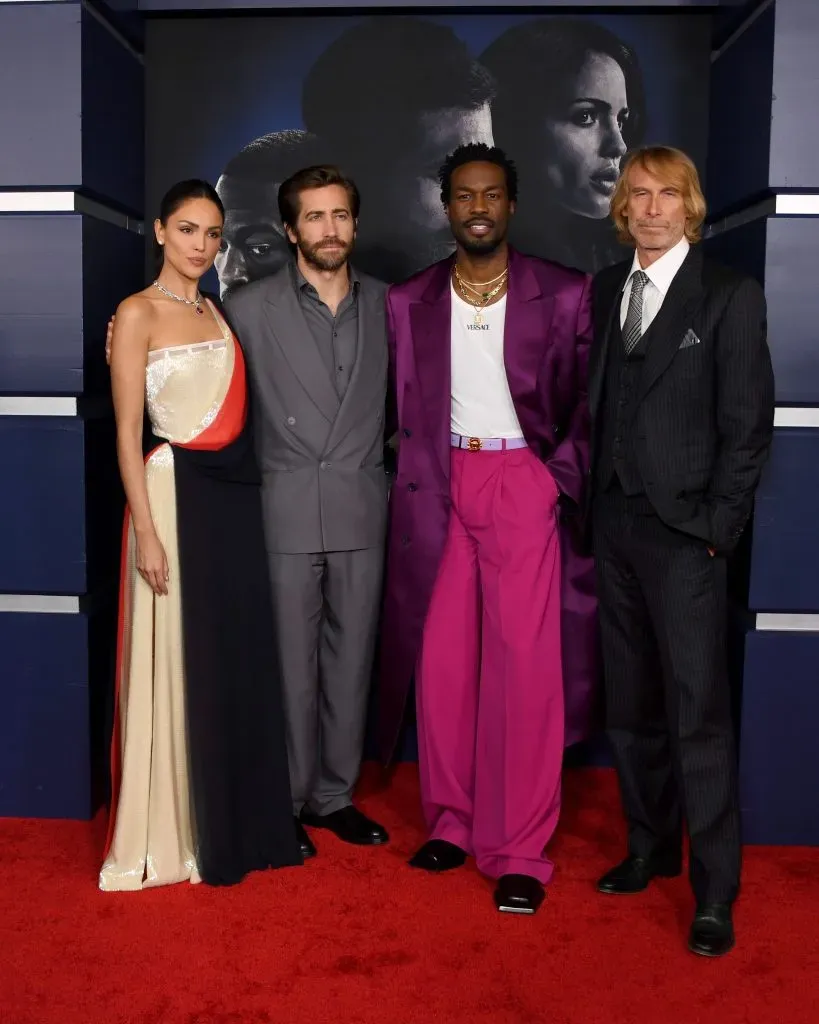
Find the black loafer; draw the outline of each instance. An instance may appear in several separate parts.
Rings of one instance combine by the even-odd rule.
[[[389,841],[388,833],[381,825],[370,819],[353,806],[350,805],[327,815],[318,815],[305,807],[301,814],[301,822],[309,827],[328,829],[344,842],[356,845],[382,845]]]
[[[315,846],[310,839],[300,821],[297,817],[294,817],[294,824],[302,858],[306,860],[316,856],[317,851]]]
[[[633,856],[629,856],[621,863],[602,876],[597,885],[597,890],[605,894],[622,895],[635,894],[644,891],[653,877],[677,877],[682,870],[677,866]]]
[[[517,874],[510,874],[501,876],[494,894],[495,905],[500,912],[534,915],[543,901],[545,896],[543,885],[536,879],[530,876]]]
[[[447,841],[439,839],[432,839],[423,845],[408,862],[410,866],[434,873],[439,873],[457,868],[463,865],[466,859],[466,852],[459,847]]]
[[[725,904],[712,904],[698,906],[689,936],[688,947],[690,951],[698,955],[711,958],[723,956],[734,948],[735,938],[732,920],[731,906]]]

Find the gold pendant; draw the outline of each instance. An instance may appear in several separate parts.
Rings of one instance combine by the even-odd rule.
[[[474,321],[473,321],[476,326],[480,326],[484,324],[484,319],[480,310],[476,310],[474,317]]]

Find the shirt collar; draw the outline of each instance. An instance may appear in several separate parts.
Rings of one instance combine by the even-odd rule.
[[[291,260],[290,266],[292,279],[297,291],[302,291],[309,290],[316,294],[314,286],[304,277],[295,260]],[[348,264],[348,272],[352,294],[357,295],[360,285],[360,280],[352,264]]]
[[[689,241],[684,237],[667,252],[647,268],[641,267],[637,253],[635,253],[627,283],[631,281],[633,274],[642,269],[651,282],[660,292],[664,296],[668,291],[674,278],[682,265],[690,248]]]

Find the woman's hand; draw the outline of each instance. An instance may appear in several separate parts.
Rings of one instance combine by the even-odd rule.
[[[150,532],[145,534],[136,536],[136,564],[138,572],[149,585],[157,596],[168,595],[167,582],[169,578],[169,573],[167,559],[163,546],[155,532]]]

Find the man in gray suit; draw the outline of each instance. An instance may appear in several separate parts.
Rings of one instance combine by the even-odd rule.
[[[278,198],[281,218],[296,257],[278,272],[235,291],[226,302],[227,313],[247,355],[253,391],[254,427],[261,471],[267,547],[288,729],[288,750],[296,826],[305,857],[317,852],[302,825],[329,829],[345,841],[369,846],[388,842],[387,832],[356,809],[350,800],[359,772],[379,610],[387,508],[387,482],[383,465],[385,404],[388,358],[383,284],[354,270],[347,261],[354,244],[359,206],[357,187],[332,166],[302,169],[282,184]]]

